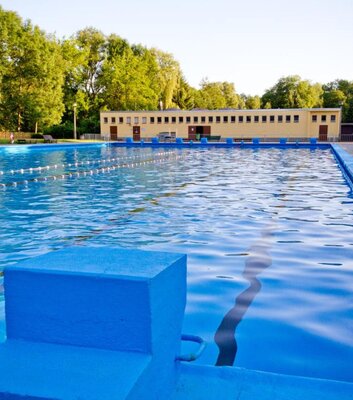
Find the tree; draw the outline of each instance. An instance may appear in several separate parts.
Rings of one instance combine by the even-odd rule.
[[[106,43],[104,35],[99,31],[91,27],[80,31],[75,35],[74,42],[81,55],[81,63],[77,66],[78,89],[84,92],[88,98],[91,107],[94,107],[98,95],[102,92],[103,88],[100,79],[102,71],[102,67],[105,57],[105,47]]]
[[[200,85],[201,87],[198,94],[196,98],[196,107],[201,108],[213,109],[230,108],[242,108],[242,100],[240,96],[236,93],[233,83],[225,82],[210,82],[206,79],[202,80]]]
[[[159,50],[155,48],[151,50],[156,60],[158,66],[157,75],[159,84],[160,92],[160,99],[162,102],[164,110],[174,106],[173,99],[174,96],[177,91],[179,79],[181,75],[181,71],[179,63],[175,60],[172,54]]]
[[[189,85],[185,79],[182,75],[180,75],[176,90],[173,97],[173,103],[179,108],[185,110],[190,110],[190,109],[194,108],[195,102],[195,94],[197,91]]]
[[[134,46],[130,47],[126,41],[114,35],[108,37],[107,54],[107,59],[102,68],[102,81],[104,85],[104,103],[109,109],[122,110],[131,110],[146,109],[150,110],[157,109],[160,92],[159,81],[158,76],[159,68],[153,53],[144,47],[140,46]]]
[[[48,36],[37,27],[33,27],[29,20],[23,23],[15,14],[1,11],[0,19],[6,41],[2,43],[1,99],[0,106],[0,112],[6,129],[29,130],[37,129],[38,125],[47,126],[59,122],[63,111],[62,95],[63,75],[63,66],[60,48],[55,38]]]
[[[261,101],[260,97],[256,95],[257,96],[245,96],[245,108],[248,109],[260,109],[261,107]]]
[[[311,84],[311,82],[307,80],[301,80],[300,76],[295,75],[293,76],[283,77],[270,89],[265,92],[261,99],[262,105],[271,104],[272,108],[301,108],[322,107],[322,94],[323,92],[320,84]]]
[[[353,122],[353,81],[341,80],[338,79],[334,81],[327,84],[323,85],[324,94],[323,95],[324,107],[342,107],[342,122]]]

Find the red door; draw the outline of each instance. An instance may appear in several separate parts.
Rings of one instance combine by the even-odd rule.
[[[110,126],[110,140],[115,141],[118,139],[118,133],[117,126]]]
[[[202,137],[206,137],[206,138],[210,136],[211,134],[211,126],[203,126],[203,132]]]
[[[194,126],[189,126],[188,129],[188,139],[191,140],[196,140],[196,127]]]
[[[326,125],[320,125],[319,128],[319,141],[327,141],[328,139],[328,126]]]
[[[141,139],[140,130],[140,126],[134,126],[133,129],[133,140],[136,141],[140,141]]]

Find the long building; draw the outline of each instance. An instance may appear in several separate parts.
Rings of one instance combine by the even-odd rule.
[[[303,140],[314,137],[321,141],[337,141],[340,133],[341,110],[337,108],[313,108],[311,109],[265,109],[247,110],[229,109],[211,110],[199,109],[189,110],[169,109],[161,111],[104,111],[100,113],[101,135],[107,140],[123,140],[130,137],[135,141],[148,140],[154,137],[173,139],[177,137],[190,140],[198,140],[204,136],[212,140],[219,140],[232,137],[236,140],[249,139],[257,137],[264,140],[276,140],[280,137]]]

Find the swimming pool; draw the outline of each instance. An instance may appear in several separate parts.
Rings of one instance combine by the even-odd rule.
[[[197,362],[203,364],[233,365],[253,369],[305,376],[352,381],[353,339],[353,196],[332,154],[330,149],[240,148],[169,148],[92,146],[85,148],[78,147],[41,149],[15,147],[1,150],[0,167],[0,195],[2,210],[0,218],[2,267],[30,257],[67,246],[104,245],[188,253],[188,296],[183,332],[202,336],[209,343],[206,351]],[[4,336],[3,314],[1,331]]]

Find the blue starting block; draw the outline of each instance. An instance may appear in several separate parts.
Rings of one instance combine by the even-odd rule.
[[[73,247],[34,258],[4,270],[7,341],[0,345],[0,399],[83,400],[156,399],[168,398],[175,387],[178,378],[176,358],[180,352],[180,341],[186,294],[186,256],[178,254],[109,248],[93,248]]]

